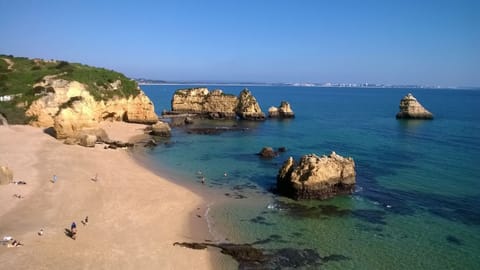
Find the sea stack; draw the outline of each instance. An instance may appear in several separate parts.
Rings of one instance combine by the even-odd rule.
[[[180,89],[175,92],[172,99],[171,104],[172,109],[171,114],[194,114],[200,117],[212,119],[233,119],[238,118],[246,120],[265,120],[265,115],[261,110],[260,106],[251,92],[247,89],[242,90],[238,97],[230,94],[225,94],[222,90],[218,89],[209,92],[208,88],[190,88],[188,89]]]
[[[428,120],[433,119],[433,114],[424,108],[411,93],[408,93],[400,102],[400,107],[399,105],[400,111],[397,113],[396,118],[399,119],[426,119]]]
[[[268,111],[270,119],[271,118],[292,118],[294,117],[294,113],[291,108],[290,104],[286,101],[282,101],[279,107],[273,107],[275,106],[270,107]]]
[[[247,120],[265,120],[265,114],[262,112],[260,107],[257,101],[250,91],[246,88],[240,92],[239,96],[239,100],[236,111],[238,116],[242,119]]]
[[[320,157],[314,154],[309,154],[302,157],[297,166],[295,160],[291,157],[284,163],[277,176],[277,189],[281,194],[294,199],[318,199],[323,200],[337,195],[346,194],[350,194],[353,192],[356,180],[355,164],[353,159],[349,157],[345,158],[333,152],[328,156],[324,156]]]

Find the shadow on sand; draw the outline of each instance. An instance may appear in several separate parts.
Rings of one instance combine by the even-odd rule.
[[[67,228],[66,227],[64,232],[66,236],[74,240],[76,239],[76,233],[75,233],[71,230]]]

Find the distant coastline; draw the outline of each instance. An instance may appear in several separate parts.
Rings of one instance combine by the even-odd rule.
[[[210,85],[233,86],[267,86],[290,87],[303,87],[336,88],[391,88],[428,89],[452,89],[475,90],[480,90],[480,86],[444,86],[422,85],[406,85],[363,83],[318,83],[302,82],[288,83],[266,82],[233,82],[211,81],[171,81],[139,78],[134,80],[140,85],[203,85],[207,86]]]

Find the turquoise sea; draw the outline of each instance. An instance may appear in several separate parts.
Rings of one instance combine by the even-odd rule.
[[[480,269],[480,91],[441,89],[387,89],[248,86],[266,113],[271,105],[278,106],[282,100],[288,100],[297,118],[286,120],[268,120],[264,122],[197,121],[195,125],[237,126],[245,129],[214,135],[193,135],[181,128],[173,130],[173,136],[163,144],[147,152],[147,156],[159,170],[170,175],[173,180],[190,187],[204,194],[209,203],[208,220],[213,239],[220,242],[253,243],[257,247],[272,251],[284,249],[310,250],[322,257],[319,264],[309,263],[299,268],[313,269]],[[357,168],[357,186],[354,194],[323,201],[294,201],[275,194],[276,175],[284,160],[291,156],[297,158],[308,153],[327,154],[332,151],[354,158]],[[435,117],[433,121],[395,120],[400,99],[410,91]],[[171,97],[176,89],[193,86],[163,85],[145,85],[141,87],[153,101],[159,114],[165,109],[169,110]],[[256,154],[265,146],[286,147],[286,152],[271,160],[260,159]],[[220,88],[227,93],[238,94],[244,86],[207,86],[210,90]],[[199,172],[206,177],[206,186],[199,183]],[[278,269],[289,268],[280,264]]]

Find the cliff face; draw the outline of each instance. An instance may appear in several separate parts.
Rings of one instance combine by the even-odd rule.
[[[214,90],[210,92],[207,88],[194,88],[190,89],[184,89],[178,90],[174,93],[171,104],[172,108],[172,112],[179,113],[191,113],[198,114],[212,118],[234,118],[237,116],[243,119],[264,119],[265,117],[256,100],[247,89],[243,90],[238,97],[228,94],[224,94],[222,90]]]
[[[400,107],[399,105],[400,111],[397,113],[396,118],[399,119],[433,119],[433,114],[424,108],[411,93],[408,93],[405,97],[404,96],[400,102]]]
[[[58,138],[61,139],[73,136],[79,131],[85,128],[96,128],[99,122],[105,120],[124,121],[149,124],[158,122],[158,118],[154,111],[153,103],[149,99],[142,91],[134,97],[133,96],[120,98],[114,96],[112,99],[96,101],[93,97],[87,90],[85,85],[75,81],[67,81],[62,79],[58,79],[54,76],[46,76],[41,83],[34,85],[34,89],[42,88],[47,90],[47,94],[32,103],[26,113],[27,116],[34,117],[35,120],[31,122],[32,125],[42,127],[54,127]],[[112,83],[112,89],[119,86],[119,81]]]
[[[248,89],[243,89],[239,96],[239,102],[237,108],[237,114],[241,119],[250,120],[264,120],[266,115],[262,112],[260,107],[258,103],[255,98]]]
[[[171,103],[172,111],[180,113],[189,113],[209,115],[213,118],[231,118],[235,117],[235,109],[238,103],[238,100],[235,96],[224,94],[222,90],[214,90],[211,92],[206,88],[193,88],[191,89],[185,89],[177,90],[174,95]]]
[[[348,194],[353,192],[356,174],[355,169],[355,164],[352,158],[345,158],[333,152],[328,156],[324,156],[320,157],[313,154],[303,156],[297,166],[292,156],[284,163],[277,176],[277,187],[280,192],[285,195],[297,199],[325,199],[340,194]]]

